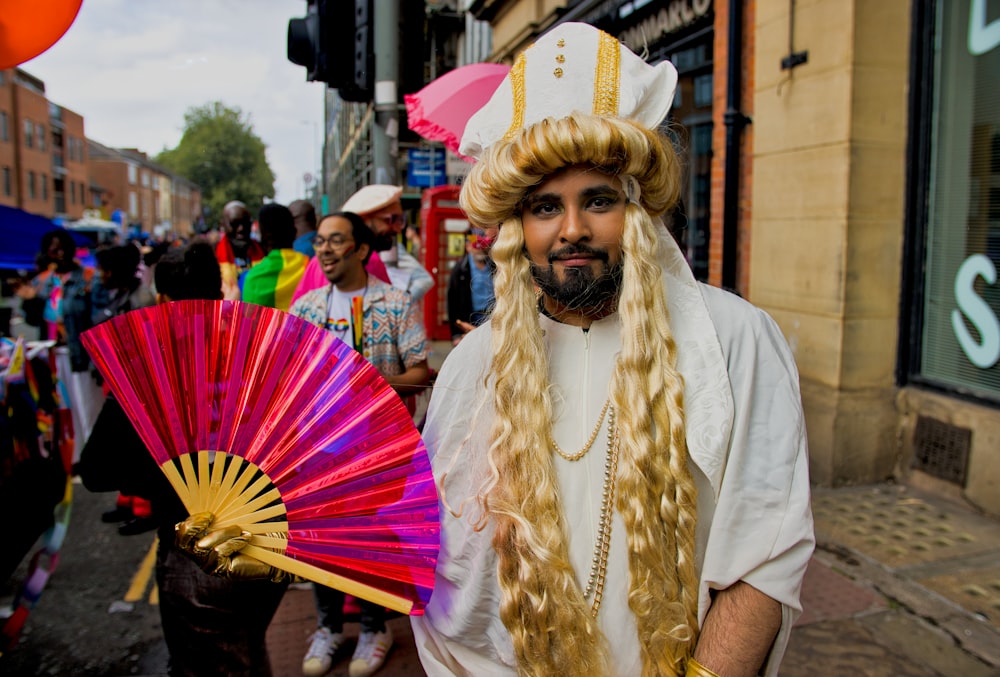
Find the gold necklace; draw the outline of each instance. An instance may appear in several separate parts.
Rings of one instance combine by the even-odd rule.
[[[568,461],[576,461],[583,457],[590,449],[595,441],[610,405],[610,398],[608,398],[604,404],[600,414],[596,425],[582,449],[572,454],[569,454],[562,450],[551,435],[551,428],[548,436],[548,441],[557,454]]]
[[[610,543],[619,450],[619,438],[615,424],[613,407],[609,410],[608,451],[605,467],[600,517],[593,558],[584,597],[585,601],[593,594],[591,609],[592,616],[596,619],[601,605],[606,577],[607,566]]]

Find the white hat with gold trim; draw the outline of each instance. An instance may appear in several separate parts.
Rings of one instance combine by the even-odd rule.
[[[486,148],[498,140],[511,137],[519,130],[547,118],[563,118],[574,112],[580,112],[632,119],[653,130],[664,118],[673,102],[677,79],[676,69],[668,60],[655,65],[648,64],[612,36],[588,24],[569,22],[557,26],[520,54],[508,74],[488,102],[469,119],[460,146],[461,154],[477,159]]]

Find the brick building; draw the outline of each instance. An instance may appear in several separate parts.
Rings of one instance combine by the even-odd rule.
[[[170,232],[184,236],[191,235],[201,213],[201,192],[195,184],[174,174],[149,159],[146,154],[136,149],[113,149],[88,138],[92,180],[100,192],[100,207],[106,218],[119,211],[124,212],[128,224],[139,226],[145,233]]]
[[[47,100],[44,82],[17,68],[0,71],[0,203],[52,218],[77,219],[83,216],[83,210],[94,205],[89,188],[83,116]]]

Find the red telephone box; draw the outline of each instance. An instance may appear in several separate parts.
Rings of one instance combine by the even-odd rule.
[[[459,207],[458,198],[461,186],[448,185],[426,189],[423,193],[420,218],[421,226],[421,260],[434,279],[435,284],[423,299],[425,329],[430,340],[450,340],[451,335],[447,312],[447,292],[450,273],[465,253],[466,234],[470,227],[469,219]]]

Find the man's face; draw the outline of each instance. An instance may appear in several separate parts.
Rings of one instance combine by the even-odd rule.
[[[588,167],[572,166],[552,175],[526,196],[522,209],[525,246],[535,281],[544,294],[568,309],[598,308],[617,297],[621,283],[621,238],[624,225],[625,201],[618,179]]]
[[[252,225],[252,218],[248,210],[245,207],[237,206],[226,208],[223,214],[223,219],[226,232],[231,241],[240,244],[245,244],[249,242]]]
[[[62,243],[58,237],[52,239],[48,246],[48,249],[46,253],[49,259],[58,266],[64,265],[71,257],[69,253],[65,251]]]
[[[391,248],[404,226],[404,217],[400,200],[371,214],[366,220],[376,236],[375,251],[385,251]]]
[[[351,224],[347,219],[340,217],[327,217],[319,225],[314,243],[314,248],[321,268],[328,281],[336,285],[350,283],[364,275],[363,259],[367,251],[367,245],[358,245],[353,237]]]
[[[493,239],[487,236],[484,230],[476,227],[472,227],[466,237],[466,251],[470,258],[479,263],[485,263],[488,259],[488,255]]]

